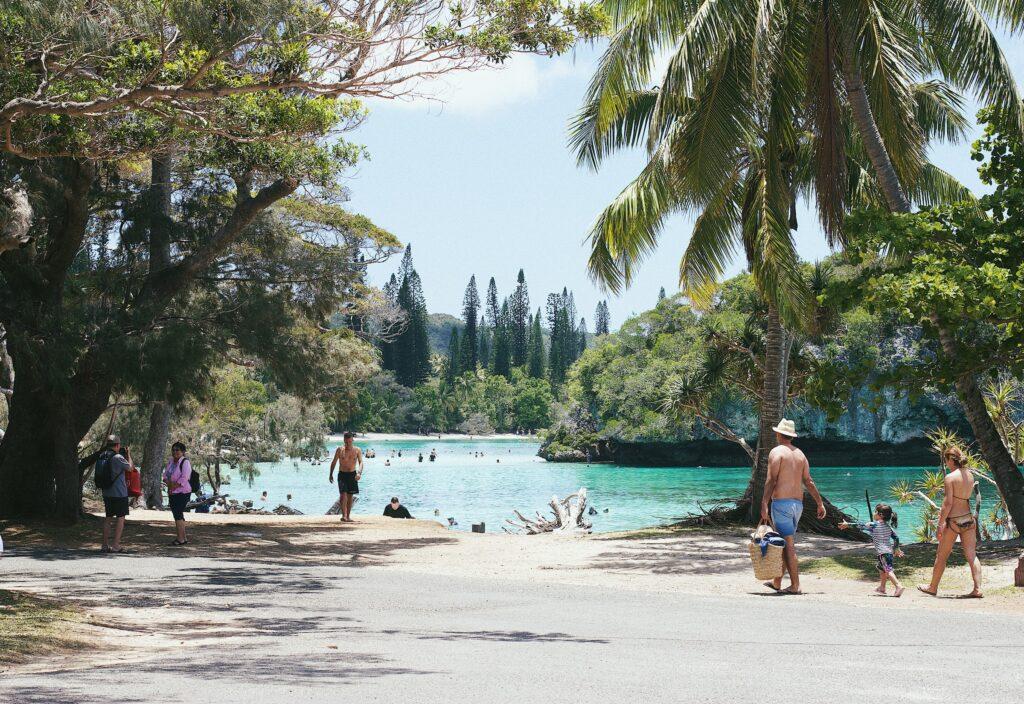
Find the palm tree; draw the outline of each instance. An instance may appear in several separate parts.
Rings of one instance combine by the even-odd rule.
[[[747,493],[752,519],[759,507],[774,423],[782,413],[786,387],[785,368],[791,341],[783,323],[795,328],[810,320],[808,292],[790,232],[796,227],[795,204],[798,197],[814,198],[826,234],[832,243],[842,243],[842,215],[852,202],[881,204],[885,189],[873,177],[869,150],[850,130],[849,110],[832,88],[813,95],[811,86],[836,81],[813,66],[822,49],[813,34],[816,2],[749,3],[743,1],[679,3],[651,0],[640,4],[608,0],[605,4],[616,30],[592,81],[584,107],[571,125],[571,144],[580,162],[597,168],[608,152],[645,144],[650,159],[642,171],[599,216],[591,235],[591,275],[614,292],[631,283],[636,264],[655,249],[666,217],[679,211],[698,215],[680,266],[680,287],[698,304],[707,302],[720,275],[740,248],[768,308],[758,448]],[[916,173],[914,196],[920,203],[966,196],[966,191],[947,174],[922,159],[926,141],[959,136],[966,126],[955,92],[946,84],[935,79],[900,85],[910,90],[911,122],[919,127],[920,150],[904,150],[906,171]],[[671,46],[676,48],[657,88],[650,87],[655,55]]]

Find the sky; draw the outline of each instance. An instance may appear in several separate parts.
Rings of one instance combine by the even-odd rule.
[[[422,279],[429,311],[460,315],[465,286],[474,274],[482,297],[490,277],[495,277],[500,297],[510,294],[520,267],[525,271],[533,308],[543,307],[547,294],[568,287],[592,330],[595,304],[607,298],[613,330],[628,317],[653,307],[661,286],[670,294],[678,290],[678,263],[690,235],[692,219],[675,216],[664,230],[658,251],[644,264],[631,287],[616,297],[603,291],[588,278],[586,236],[596,216],[641,169],[645,157],[641,150],[614,155],[597,173],[577,166],[567,147],[567,122],[578,110],[602,46],[587,46],[555,59],[519,55],[502,68],[452,74],[430,85],[428,99],[368,102],[370,117],[346,138],[366,146],[370,156],[345,182],[352,195],[349,205],[412,246],[414,263]],[[982,189],[969,154],[970,137],[960,144],[938,146],[931,159],[976,191]],[[795,239],[802,258],[814,262],[830,253],[813,214],[803,206]],[[1019,84],[1024,73],[1024,51],[1018,39],[1003,38],[1003,46]],[[381,286],[396,268],[400,256],[371,269],[370,281]],[[738,258],[728,273],[739,273],[743,264]],[[967,112],[973,118],[978,106],[969,102]]]

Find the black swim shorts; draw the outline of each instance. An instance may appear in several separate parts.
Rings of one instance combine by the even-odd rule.
[[[103,497],[106,517],[126,517],[129,513],[129,497]]]
[[[356,472],[339,472],[338,477],[338,481],[339,493],[358,494],[359,490],[358,483],[356,477]]]

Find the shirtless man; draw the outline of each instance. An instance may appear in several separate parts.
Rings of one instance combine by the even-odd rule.
[[[802,451],[792,444],[792,438],[797,437],[794,421],[783,418],[776,427],[771,428],[775,431],[778,445],[770,452],[768,471],[761,505],[761,521],[767,521],[769,516],[769,500],[771,500],[770,515],[776,531],[785,539],[784,557],[786,570],[790,575],[791,583],[785,590],[781,589],[782,577],[764,584],[774,590],[789,594],[801,594],[797,557],[795,547],[795,536],[803,508],[804,485],[817,504],[817,518],[825,518],[826,510],[821,497],[810,475],[808,460]]]
[[[361,450],[353,445],[354,432],[344,432],[344,447],[337,447],[330,466],[329,481],[333,484],[335,467],[339,464],[338,485],[340,496],[341,522],[353,522],[350,516],[354,495],[359,493],[358,481],[361,477],[363,469],[363,458]]]

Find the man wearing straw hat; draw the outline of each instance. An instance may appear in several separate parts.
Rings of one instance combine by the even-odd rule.
[[[785,566],[790,575],[791,583],[785,590],[781,589],[781,577],[764,584],[776,591],[788,594],[801,594],[797,557],[795,547],[795,536],[803,508],[803,495],[805,486],[817,504],[817,515],[820,520],[826,516],[826,510],[823,501],[810,475],[808,460],[802,451],[793,445],[791,440],[797,436],[794,421],[783,418],[773,429],[778,445],[769,453],[769,463],[761,509],[761,520],[767,521],[769,514],[769,500],[771,501],[770,514],[775,529],[786,541],[784,552]]]

